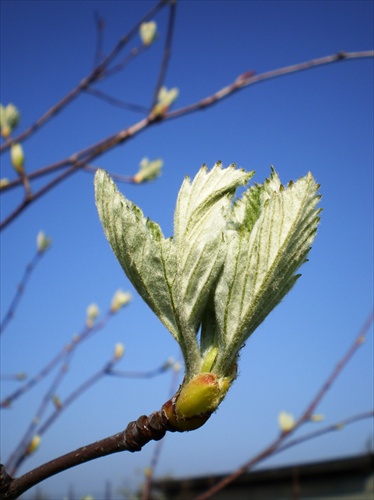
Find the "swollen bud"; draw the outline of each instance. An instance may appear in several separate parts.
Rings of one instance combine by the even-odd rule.
[[[0,104],[0,122],[1,134],[4,138],[8,138],[13,130],[18,124],[20,120],[20,114],[17,108],[13,104],[9,104],[5,107]]]
[[[231,379],[224,377],[220,377],[212,373],[200,373],[193,378],[188,382],[183,384],[172,400],[166,403],[163,408],[171,423],[175,428],[181,431],[197,429],[203,425],[217,408],[225,396],[231,384]]]
[[[157,26],[156,22],[152,21],[148,22],[145,22],[140,25],[139,31],[139,35],[143,44],[146,45],[150,45],[155,39],[157,35]]]
[[[23,149],[20,143],[13,143],[10,150],[11,161],[13,166],[17,173],[21,175],[24,174],[24,158],[25,160]]]
[[[26,451],[27,456],[28,455],[34,453],[39,447],[41,440],[41,436],[37,434],[35,434],[30,442]]]

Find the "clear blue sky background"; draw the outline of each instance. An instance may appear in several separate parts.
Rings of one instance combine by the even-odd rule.
[[[320,229],[301,281],[253,335],[240,356],[240,375],[219,410],[202,429],[192,433],[167,435],[156,475],[187,476],[232,471],[260,450],[278,434],[277,415],[282,409],[299,416],[348,347],[371,310],[373,294],[373,60],[367,59],[334,64],[255,85],[203,112],[155,126],[102,157],[96,164],[112,172],[133,175],[143,156],[164,158],[162,177],[145,186],[119,185],[124,194],[142,207],[144,213],[160,223],[166,235],[171,235],[173,211],[178,190],[186,173],[193,177],[202,163],[212,166],[216,160],[256,171],[255,181],[263,182],[272,163],[284,182],[301,177],[310,170],[321,185],[323,213]],[[33,277],[15,317],[2,339],[2,372],[26,371],[30,376],[60,350],[84,324],[86,306],[95,301],[104,315],[117,288],[133,291],[105,240],[94,203],[92,174],[78,173],[32,206],[1,234],[1,313],[5,314],[25,267],[35,252],[35,238],[40,228],[53,238],[53,245]],[[243,1],[239,2],[185,1],[178,4],[171,62],[165,84],[181,89],[175,109],[207,96],[236,79],[239,74],[252,69],[258,73],[341,51],[356,51],[373,49],[373,3],[357,1]],[[70,90],[91,70],[96,46],[95,10],[105,19],[105,52],[109,51],[154,2],[106,1],[1,1],[1,103],[14,102],[22,112],[21,131]],[[67,410],[45,436],[38,452],[26,463],[21,472],[75,448],[120,431],[129,421],[158,409],[169,396],[171,373],[149,380],[104,379]],[[81,347],[58,394],[62,399],[110,358],[116,341],[126,344],[126,354],[119,367],[125,370],[147,370],[159,366],[169,356],[179,357],[178,345],[135,292],[130,306],[111,321],[107,328]],[[135,122],[142,117],[84,94],[24,144],[27,169],[49,165]],[[69,485],[73,485],[77,496],[89,493],[101,497],[107,479],[116,487],[141,483],[155,446],[150,443],[141,454],[118,454],[85,465],[46,481],[41,489],[55,498],[65,496]],[[371,335],[317,409],[326,416],[325,425],[373,407],[373,343]],[[122,73],[98,86],[118,99],[149,106],[162,54],[167,21],[166,10],[156,17],[161,37]],[[363,453],[372,434],[372,421],[365,421],[277,456],[265,463],[270,466]],[[2,413],[2,458],[7,457],[26,427],[48,385],[44,383]],[[23,196],[20,190],[1,194],[1,210],[4,217]],[[15,178],[6,153],[1,159],[1,177]],[[3,397],[16,387],[16,382],[3,382]],[[323,424],[308,424],[302,431],[314,430]],[[135,38],[127,49],[140,44]]]

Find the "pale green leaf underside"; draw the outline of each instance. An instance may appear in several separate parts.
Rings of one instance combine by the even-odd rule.
[[[180,340],[178,327],[175,315],[175,307],[171,291],[176,272],[176,266],[175,249],[170,239],[165,239],[158,225],[145,218],[139,208],[123,196],[117,189],[110,177],[102,170],[98,170],[95,179],[96,201],[98,212],[107,238],[119,262],[132,283],[142,297],[178,341]]]
[[[216,281],[224,261],[226,249],[223,231],[233,195],[237,187],[246,183],[252,174],[232,167],[223,170],[218,164],[208,173],[203,167],[191,184],[186,178],[180,191],[175,216],[175,239],[165,239],[158,225],[145,218],[140,209],[121,194],[107,174],[99,169],[95,178],[96,202],[100,218],[107,238],[117,258],[128,277],[142,297],[178,341],[185,357],[187,371],[196,369],[201,360],[196,335],[201,324],[203,311],[212,288]]]
[[[297,279],[296,270],[304,263],[314,237],[319,219],[318,212],[315,207],[319,199],[317,194],[318,186],[309,174],[295,183],[291,183],[287,188],[277,187],[277,179],[272,175],[271,182],[263,184],[266,188],[264,207],[255,223],[246,227],[244,210],[241,217],[242,227],[234,231],[230,231],[229,244],[223,272],[220,277],[215,294],[216,334],[217,342],[221,346],[215,369],[219,370],[229,366],[240,347],[250,335],[292,287]]]

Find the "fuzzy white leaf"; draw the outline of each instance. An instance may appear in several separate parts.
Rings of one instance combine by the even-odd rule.
[[[223,272],[220,277],[215,294],[215,309],[217,325],[217,338],[221,348],[217,358],[216,369],[221,370],[230,366],[234,360],[237,353],[245,341],[293,286],[299,276],[294,273],[305,261],[316,232],[319,211],[315,207],[320,198],[317,194],[318,187],[310,173],[295,183],[290,183],[286,189],[282,186],[276,188],[276,179],[272,173],[273,179],[264,185],[266,189],[259,199],[266,197],[262,212],[254,223],[251,219],[247,225],[245,216],[242,217],[242,228],[234,230],[229,230],[227,236],[229,243]]]
[[[96,202],[99,215],[107,238],[119,262],[130,280],[138,292],[177,340],[180,341],[180,333],[176,322],[174,305],[171,290],[176,271],[176,259],[173,245],[171,239],[165,239],[158,225],[145,218],[139,208],[120,193],[111,179],[103,170],[98,170],[95,179]]]
[[[254,173],[236,169],[234,165],[223,170],[219,162],[209,172],[206,167],[201,168],[192,183],[186,178],[179,192],[174,220],[175,243],[176,247],[178,272],[178,303],[184,312],[184,321],[188,322],[188,327],[193,329],[195,335],[201,322],[201,317],[213,284],[216,280],[222,266],[225,255],[226,246],[222,233],[227,221],[227,216],[230,210],[233,196],[238,186],[246,184]]]

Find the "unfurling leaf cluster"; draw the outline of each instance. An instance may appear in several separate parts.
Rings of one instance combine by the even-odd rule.
[[[97,208],[107,238],[122,268],[141,296],[175,338],[182,350],[186,369],[185,384],[189,383],[202,373],[210,373],[221,382],[211,383],[220,394],[213,403],[218,405],[236,374],[237,355],[244,342],[293,286],[300,275],[295,273],[305,261],[316,232],[320,211],[316,206],[320,198],[317,185],[310,173],[296,182],[283,186],[274,170],[265,182],[250,187],[234,203],[234,197],[238,187],[246,185],[254,174],[232,166],[225,168],[219,162],[209,171],[204,165],[192,181],[186,176],[179,193],[174,216],[174,237],[165,238],[158,224],[146,218],[138,207],[122,195],[104,170],[97,171],[95,182]]]

